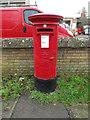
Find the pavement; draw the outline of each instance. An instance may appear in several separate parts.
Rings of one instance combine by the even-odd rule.
[[[15,100],[11,100],[9,106],[5,108],[4,109],[2,113],[3,113],[2,116],[4,118],[88,118],[88,106],[87,104],[81,105],[83,104],[78,104],[74,106],[71,106],[67,108],[61,103],[58,103],[58,102],[55,104],[43,105],[39,105],[41,104],[36,101],[36,100],[29,98],[28,94],[23,93],[20,97]]]
[[[70,106],[71,111],[72,109],[73,118],[90,118],[88,111],[88,105],[86,104],[76,104],[78,105]]]
[[[2,116],[2,101],[0,97],[0,120],[1,120]]]
[[[9,99],[8,103],[9,103],[6,107],[6,102],[2,101],[2,118],[11,118],[11,116],[14,111],[16,105],[19,99],[19,97],[16,99]],[[0,118],[0,120],[1,120],[1,119]]]
[[[64,105],[60,103],[54,104],[45,105],[41,105],[35,100],[29,98],[28,95],[23,94],[18,101],[18,102],[14,110],[14,112],[11,117],[12,118],[69,118],[68,112],[66,110]]]

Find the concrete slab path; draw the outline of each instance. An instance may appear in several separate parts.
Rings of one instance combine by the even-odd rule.
[[[28,95],[23,94],[19,99],[14,110],[12,115],[11,118],[69,118],[68,112],[67,111],[64,105],[60,103],[58,103],[55,105],[51,104],[47,105],[41,105],[35,100],[30,99],[28,96]]]

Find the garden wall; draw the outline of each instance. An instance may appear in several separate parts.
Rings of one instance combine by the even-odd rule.
[[[1,39],[0,41],[2,41],[2,76],[15,75],[21,75],[21,76],[33,74],[34,72],[33,52],[33,39],[31,38],[20,38],[14,39],[10,38],[12,39]],[[58,54],[57,67],[57,71],[58,73],[65,72],[69,72],[67,73],[74,72],[79,72],[88,73],[89,59],[89,54],[90,42],[88,36],[86,39],[85,37],[81,38],[80,37],[78,38],[59,38],[58,41]]]

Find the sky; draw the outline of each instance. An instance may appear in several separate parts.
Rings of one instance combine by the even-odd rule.
[[[50,14],[56,14],[60,15],[64,17],[77,17],[81,15],[77,13],[81,11],[83,7],[85,7],[88,13],[88,3],[90,0],[36,0],[38,7],[38,9],[42,10],[44,13],[50,13],[48,14],[52,13]],[[31,4],[34,4],[35,0],[30,0]]]

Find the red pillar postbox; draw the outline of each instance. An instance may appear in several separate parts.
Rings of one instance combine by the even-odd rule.
[[[35,81],[35,85],[37,89],[38,90],[43,91],[41,92],[48,93],[54,91],[56,87],[57,73],[57,56],[58,40],[58,28],[60,20],[64,19],[63,18],[62,16],[50,14],[39,14],[31,16],[28,19],[32,22],[33,26],[33,37],[34,53],[34,71]]]

